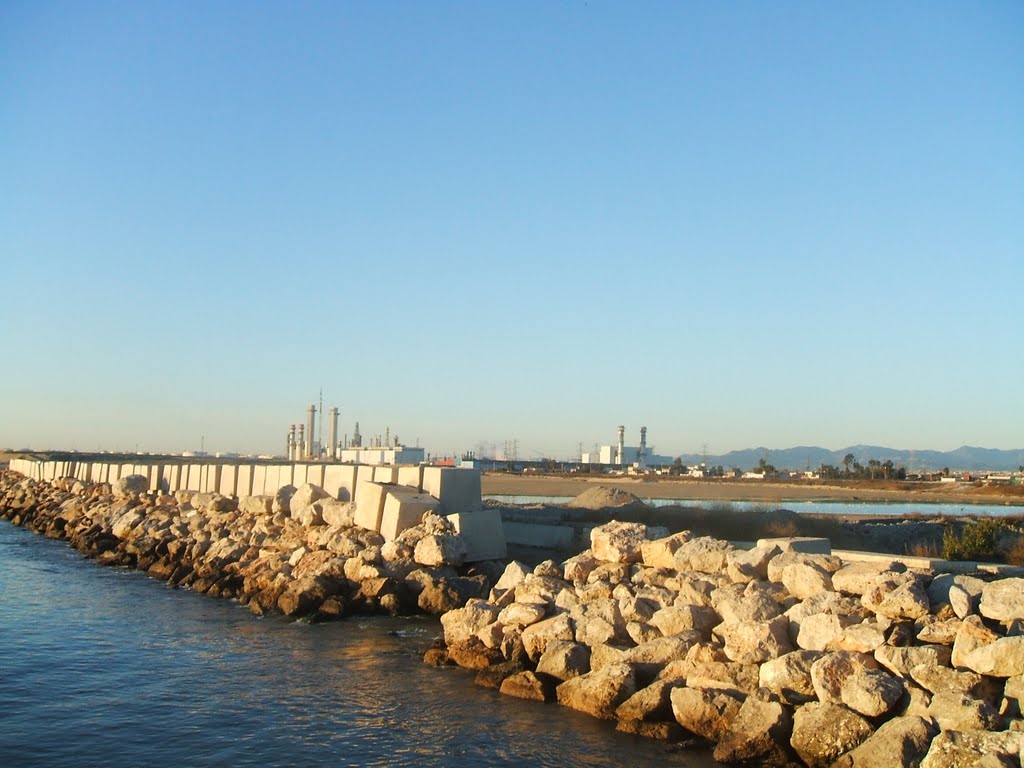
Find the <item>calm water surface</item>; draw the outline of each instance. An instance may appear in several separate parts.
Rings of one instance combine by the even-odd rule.
[[[989,505],[975,504],[913,503],[790,501],[773,502],[755,501],[707,501],[675,499],[643,498],[646,503],[655,507],[679,505],[683,506],[708,507],[726,506],[738,510],[752,510],[784,508],[798,513],[819,514],[889,516],[900,517],[917,514],[955,516],[969,515],[1010,516],[1024,515],[1024,505],[1016,504]],[[575,498],[568,496],[487,495],[485,499],[520,505],[535,504],[563,504]]]
[[[473,685],[471,673],[455,669],[434,669],[421,663],[421,651],[440,630],[436,619],[368,618],[311,626],[275,619],[257,619],[236,604],[170,588],[135,571],[98,567],[61,542],[45,539],[0,520],[0,766],[250,766],[319,765],[444,766],[528,765],[576,766],[669,765],[707,768],[716,764],[706,752],[673,752],[660,743],[616,733],[610,724],[552,705],[522,702]]]

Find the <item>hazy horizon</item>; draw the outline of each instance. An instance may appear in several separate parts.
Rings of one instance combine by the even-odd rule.
[[[646,425],[649,444],[663,454],[723,453],[759,446],[1020,447],[1024,258],[1024,4],[656,4],[368,5],[360,3],[14,2],[0,4],[0,242],[6,287],[0,392],[0,442],[14,447],[281,453],[289,424],[303,422],[310,401],[341,408],[339,433],[391,434],[441,455],[517,439],[519,457],[564,456],[614,441],[620,423],[631,446]]]

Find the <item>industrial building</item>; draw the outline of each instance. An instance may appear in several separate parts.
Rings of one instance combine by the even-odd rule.
[[[289,425],[285,454],[290,461],[321,461],[354,464],[377,465],[418,464],[425,462],[425,452],[423,448],[400,445],[397,435],[392,438],[388,427],[384,435],[371,438],[369,447],[363,447],[363,438],[360,433],[359,422],[355,422],[355,429],[351,440],[346,436],[343,441],[338,439],[338,423],[339,411],[335,406],[328,410],[328,440],[324,446],[317,437],[316,424],[317,406],[311,403],[307,409],[307,419],[305,424],[300,423]]]
[[[607,445],[599,446],[596,453],[583,453],[581,459],[582,464],[599,465],[624,469],[628,468],[641,469],[668,466],[673,463],[673,457],[659,455],[655,453],[653,446],[647,446],[647,427],[640,427],[640,446],[625,446],[625,427],[621,425],[617,429],[617,440],[615,445]]]

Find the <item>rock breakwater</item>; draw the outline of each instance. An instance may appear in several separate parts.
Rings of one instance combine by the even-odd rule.
[[[593,529],[590,549],[561,563],[548,560],[533,569],[513,560],[484,600],[476,598],[442,616],[444,642],[426,653],[427,664],[455,664],[476,671],[476,682],[511,696],[560,704],[616,723],[622,731],[667,739],[710,743],[719,762],[854,768],[906,766],[929,768],[976,765],[1019,766],[1024,745],[1021,699],[1024,694],[1024,578],[993,580],[910,569],[898,562],[846,562],[830,554],[797,551],[800,541],[765,542],[743,551],[724,541],[615,521]]]
[[[131,475],[112,484],[90,484],[68,478],[50,482],[32,480],[12,471],[0,472],[0,517],[49,537],[67,540],[73,548],[102,564],[134,567],[171,584],[215,597],[234,598],[257,614],[275,613],[318,620],[338,618],[351,613],[440,614],[462,606],[471,598],[486,596],[504,564],[491,562],[463,563],[466,547],[449,520],[431,511],[392,541],[353,524],[354,504],[326,498],[323,490],[311,485],[282,488],[276,496],[225,497],[215,493],[178,492],[172,495],[149,492],[145,477]]]

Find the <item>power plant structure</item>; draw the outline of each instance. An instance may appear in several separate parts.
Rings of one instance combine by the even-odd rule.
[[[596,452],[583,453],[581,457],[581,463],[618,468],[646,469],[650,467],[671,466],[674,457],[658,455],[654,452],[654,448],[647,445],[647,427],[643,426],[640,430],[640,441],[639,446],[625,446],[625,426],[621,425],[617,427],[616,444],[599,446]]]
[[[316,432],[318,407],[311,403],[306,410],[306,423],[291,424],[288,429],[285,455],[291,461],[331,462],[350,464],[417,464],[425,462],[424,448],[403,446],[396,435],[392,437],[390,427],[386,427],[384,436],[378,435],[369,439],[369,445],[364,447],[359,422],[355,422],[355,428],[351,441],[346,434],[344,441],[338,441],[338,430],[339,408],[331,407],[328,411],[328,441],[322,446]]]

